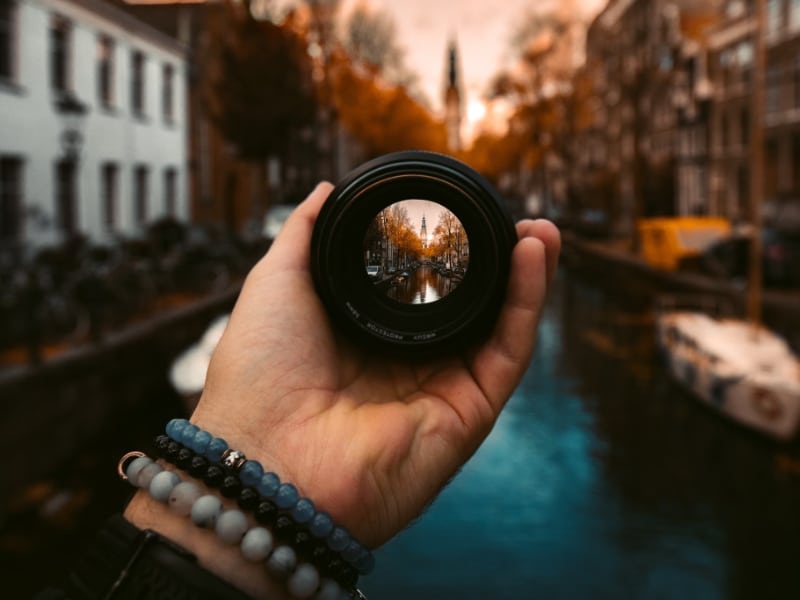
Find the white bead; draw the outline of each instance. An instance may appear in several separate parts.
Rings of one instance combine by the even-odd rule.
[[[247,532],[242,539],[241,546],[242,555],[248,560],[253,561],[262,561],[266,559],[272,550],[274,542],[272,534],[268,529],[261,527],[254,527]]]
[[[197,526],[209,528],[213,528],[217,519],[222,511],[222,503],[220,499],[212,495],[204,495],[196,500],[191,509],[190,513],[192,522]]]
[[[168,501],[170,510],[181,516],[190,516],[193,504],[202,496],[202,492],[198,485],[189,481],[184,481],[177,484],[170,493]]]
[[[151,481],[148,490],[152,498],[159,502],[166,503],[173,489],[180,481],[180,477],[174,472],[165,470],[155,475]]]
[[[128,466],[125,472],[127,478],[133,485],[137,485],[136,482],[140,473],[143,468],[154,462],[150,457],[144,456],[140,456],[133,460]]]
[[[278,578],[285,578],[294,571],[297,562],[296,555],[293,549],[287,546],[278,546],[266,561],[266,565],[269,572],[274,576]]]
[[[322,579],[318,593],[314,596],[314,600],[340,600],[342,594],[342,590],[338,583],[333,580],[325,578],[327,579]]]
[[[287,585],[289,591],[292,596],[299,599],[305,599],[310,598],[315,593],[319,586],[320,579],[318,571],[314,566],[305,563],[298,566],[294,573],[290,576]]]
[[[219,539],[224,543],[231,545],[240,543],[248,528],[247,518],[240,510],[233,509],[226,511],[219,515],[215,525],[215,531]]]
[[[139,473],[137,477],[134,481],[134,485],[142,489],[148,489],[153,477],[164,470],[158,463],[152,463],[145,466]]]

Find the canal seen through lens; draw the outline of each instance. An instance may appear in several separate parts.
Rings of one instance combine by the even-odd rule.
[[[781,446],[723,420],[677,387],[665,374],[654,348],[654,326],[650,303],[592,287],[562,269],[551,292],[540,327],[536,355],[522,381],[486,442],[418,522],[377,552],[376,572],[362,581],[367,595],[384,600],[415,598],[506,599],[549,598],[657,599],[800,598],[797,558],[800,554],[800,473],[797,444]]]
[[[414,267],[410,267],[397,273],[393,277],[375,286],[384,292],[388,298],[406,304],[425,304],[434,302],[446,296],[459,285],[462,279],[462,275],[459,271],[442,268],[438,268],[434,265],[422,265]]]

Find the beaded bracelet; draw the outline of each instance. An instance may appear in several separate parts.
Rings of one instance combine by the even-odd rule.
[[[209,477],[225,496],[227,487],[235,495],[237,476],[240,486],[253,488],[263,498],[271,501],[286,514],[291,515],[297,525],[304,525],[313,537],[325,540],[331,550],[338,553],[359,573],[368,574],[374,567],[374,558],[369,549],[352,537],[346,529],[336,526],[329,515],[323,511],[317,511],[312,501],[307,498],[300,497],[295,486],[290,483],[282,483],[276,473],[266,471],[258,461],[247,459],[243,453],[229,448],[227,442],[196,426],[185,419],[178,418],[170,420],[165,428],[167,437],[215,464],[219,470]],[[192,458],[186,453],[179,457],[180,448],[172,461],[167,454],[167,459],[192,473]]]
[[[230,473],[226,474],[227,468],[218,463],[213,463],[166,436],[162,435],[156,438],[154,445],[159,456],[205,482],[209,487],[219,489],[224,497],[235,499],[240,508],[253,512],[255,519],[259,524],[269,527],[276,537],[292,545],[299,553],[303,555],[323,573],[332,578],[346,588],[354,588],[358,581],[358,571],[331,547],[330,540],[325,537],[326,528],[315,527],[310,531],[307,523],[298,523],[291,513],[285,513],[270,499],[262,497],[254,488],[242,486],[238,478]]]
[[[118,469],[119,476],[136,487],[147,491],[153,499],[168,506],[172,512],[189,518],[197,526],[213,530],[220,541],[228,545],[238,544],[244,558],[252,562],[263,562],[268,572],[274,577],[286,581],[288,591],[292,597],[300,599],[328,600],[367,599],[356,587],[347,592],[333,579],[322,577],[315,566],[307,562],[302,562],[293,548],[287,545],[277,544],[270,530],[258,525],[251,527],[243,511],[235,509],[225,510],[219,497],[204,493],[196,483],[182,480],[177,473],[165,469],[143,453],[138,451],[128,453],[119,460]]]

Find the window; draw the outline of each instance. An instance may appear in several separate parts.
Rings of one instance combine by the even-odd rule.
[[[788,21],[790,30],[795,31],[800,29],[800,0],[789,0],[789,17]]]
[[[15,72],[16,22],[16,6],[15,2],[7,0],[0,0],[0,79],[13,79]]]
[[[767,0],[766,14],[766,32],[767,36],[773,36],[780,32],[782,22],[782,0]]]
[[[50,35],[50,67],[51,85],[52,89],[58,92],[69,92],[71,83],[70,78],[70,64],[71,58],[70,54],[71,36],[72,31],[71,24],[65,19],[58,16],[54,16],[51,22]]]
[[[743,108],[740,113],[739,125],[740,127],[740,138],[742,146],[746,146],[749,144],[750,136],[750,124],[749,111],[747,108]]]
[[[136,50],[132,55],[131,70],[131,108],[134,113],[140,115],[144,114],[145,110],[145,72],[146,60],[144,54]]]
[[[773,113],[780,110],[780,99],[781,73],[778,65],[770,65],[767,70],[766,76],[765,95],[765,113]]]
[[[134,170],[134,180],[133,184],[134,198],[134,218],[137,225],[143,225],[147,222],[148,214],[149,172],[147,166],[139,165]]]
[[[114,97],[114,51],[115,45],[113,40],[109,36],[102,35],[98,37],[97,58],[97,65],[98,99],[100,104],[107,108],[113,105]]]
[[[164,205],[166,213],[171,216],[176,216],[177,202],[177,170],[173,167],[167,167],[164,172]]]
[[[162,75],[162,111],[164,120],[170,122],[174,119],[174,67],[170,64],[164,64]]]
[[[63,160],[56,163],[55,176],[56,209],[58,226],[61,233],[68,237],[74,235],[77,231],[76,212],[77,208],[76,203],[77,194],[76,163],[72,160]]]
[[[118,168],[116,164],[108,162],[101,165],[101,204],[103,224],[107,230],[114,230],[117,225],[118,217],[117,201],[118,193]]]
[[[22,187],[23,163],[21,159],[16,157],[0,156],[0,242],[19,241],[21,234]]]

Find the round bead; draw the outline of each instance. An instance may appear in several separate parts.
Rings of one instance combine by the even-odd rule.
[[[263,467],[257,461],[247,460],[239,470],[239,476],[243,485],[252,486],[254,487],[258,485],[263,475]]]
[[[239,492],[237,499],[237,503],[239,507],[245,510],[253,510],[259,505],[260,497],[256,490],[251,487],[243,487]]]
[[[234,475],[226,475],[223,479],[219,486],[220,491],[225,498],[234,498],[238,496],[241,489],[241,484],[238,477]]]
[[[174,472],[164,470],[153,477],[148,487],[148,490],[152,498],[159,502],[166,503],[174,487],[181,481],[179,476]]]
[[[142,489],[148,489],[153,477],[165,469],[157,463],[152,462],[145,466],[139,473],[133,484]]]
[[[278,507],[282,509],[288,509],[294,506],[297,502],[299,498],[298,492],[295,486],[289,483],[281,484],[275,497],[275,502]]]
[[[215,437],[209,443],[204,454],[210,461],[219,462],[224,451],[228,449],[227,443],[224,439]]]
[[[300,556],[310,556],[314,546],[314,541],[310,534],[307,531],[301,530],[295,533],[292,546]]]
[[[191,423],[187,423],[187,424],[182,430],[179,434],[179,436],[176,440],[185,446],[189,444],[193,439],[196,434],[199,430],[197,426]]]
[[[198,485],[192,482],[184,481],[177,484],[172,490],[168,500],[171,511],[181,516],[187,516],[191,514],[193,504],[202,496],[202,492]]]
[[[171,440],[168,435],[162,434],[155,438],[154,443],[154,447],[158,455],[163,457],[167,446]]]
[[[195,452],[199,454],[205,454],[209,444],[214,437],[208,432],[204,430],[198,430],[193,437],[193,439],[187,442],[187,445]]]
[[[356,559],[354,566],[360,574],[366,575],[372,572],[375,565],[375,561],[374,556],[370,551],[366,550],[363,555]]]
[[[319,586],[320,578],[319,574],[316,568],[308,564],[301,564],[289,578],[287,584],[288,589],[291,595],[295,598],[304,599],[311,598]]]
[[[207,471],[209,465],[207,460],[204,456],[195,455],[191,460],[188,470],[191,475],[198,478],[203,478]]]
[[[188,420],[180,418],[174,418],[168,422],[165,429],[167,434],[171,439],[176,440],[178,439],[183,429],[189,424]]]
[[[335,527],[327,539],[328,546],[335,552],[341,552],[347,547],[351,540],[349,533],[343,528],[339,527]]]
[[[296,531],[295,524],[291,518],[287,515],[281,513],[275,520],[273,527],[273,532],[278,538],[288,542],[293,539]]]
[[[285,578],[294,571],[297,562],[296,555],[293,549],[287,546],[278,546],[269,557],[266,562],[267,570],[274,576],[278,578]]]
[[[364,549],[359,542],[351,539],[350,543],[341,551],[342,558],[351,563],[356,560]]]
[[[192,522],[196,525],[202,527],[210,528],[214,527],[217,519],[221,513],[223,508],[221,500],[217,497],[213,495],[204,495],[197,499],[193,505],[190,513]]]
[[[271,500],[261,500],[258,504],[254,512],[255,517],[258,522],[265,525],[272,525],[277,517],[278,513],[277,507]]]
[[[310,521],[313,517],[315,513],[315,507],[312,501],[306,498],[300,498],[291,510],[291,514],[295,521],[302,524]]]
[[[255,527],[247,531],[242,539],[240,547],[242,555],[248,560],[256,562],[265,560],[271,553],[274,543],[273,537],[268,529],[261,527]]]
[[[314,600],[341,600],[343,591],[339,585],[333,579],[323,578],[320,583],[319,590],[314,597]]]
[[[224,543],[231,545],[240,543],[248,528],[247,519],[243,513],[237,509],[225,510],[220,514],[215,523],[215,531],[219,539]]]
[[[276,494],[281,484],[278,475],[272,472],[265,472],[256,486],[259,493],[266,498],[271,498]]]
[[[178,442],[172,439],[167,446],[164,457],[168,461],[173,463],[176,462],[179,451],[182,449],[182,445]]]
[[[125,471],[126,476],[132,485],[137,485],[138,476],[145,467],[153,463],[153,460],[147,456],[142,456],[136,458],[129,463]]]
[[[177,455],[175,463],[180,469],[187,470],[191,464],[192,459],[195,455],[193,451],[186,447],[182,447],[179,451]]]
[[[326,512],[318,512],[313,517],[308,527],[311,534],[318,538],[325,538],[331,534],[334,526],[332,518]]]
[[[212,487],[219,487],[226,475],[225,470],[220,466],[216,464],[209,464],[203,477],[206,484]]]
[[[332,556],[331,552],[324,543],[317,542],[310,554],[310,559],[312,563],[319,566],[327,564],[327,562],[331,560]]]

